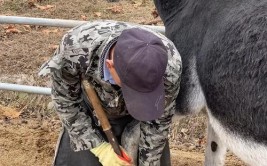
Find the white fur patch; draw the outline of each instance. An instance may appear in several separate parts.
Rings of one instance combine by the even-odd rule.
[[[190,69],[191,71],[190,80],[195,86],[189,89],[189,93],[188,97],[189,103],[189,107],[190,112],[195,113],[197,113],[206,106],[206,102],[202,88],[200,84],[198,75],[196,69],[196,57],[194,57],[190,63]]]
[[[226,130],[216,118],[212,116],[209,110],[208,109],[209,120],[212,127],[218,136],[221,140],[223,144],[237,156],[242,160],[248,164],[254,166],[266,166],[267,164],[267,146],[264,145],[250,140],[247,140],[241,136],[235,134]]]
[[[225,161],[225,155],[227,151],[227,150],[226,146],[223,143],[220,138],[221,137],[217,135],[211,126],[209,122],[208,124],[208,128],[207,145],[205,151],[205,166],[223,166]],[[215,145],[213,143],[213,150],[212,149],[212,142],[215,142]],[[214,147],[215,146],[216,144],[216,147]]]

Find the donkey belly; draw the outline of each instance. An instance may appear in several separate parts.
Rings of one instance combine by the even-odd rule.
[[[267,85],[266,76],[258,74],[256,77],[252,77],[249,73],[257,73],[258,70],[256,66],[247,65],[247,70],[244,69],[238,61],[229,62],[225,61],[218,61],[218,56],[214,57],[205,58],[206,62],[200,62],[203,64],[198,66],[198,74],[200,81],[200,83],[204,93],[207,105],[210,110],[211,115],[219,121],[223,127],[230,131],[238,134],[244,138],[263,144],[267,147]]]
[[[216,49],[210,53],[198,58],[197,65],[197,70],[200,83],[207,103],[210,125],[221,140],[224,145],[245,162],[251,165],[258,165],[262,166],[267,164],[267,95],[266,72],[261,72],[261,68],[252,60],[257,58],[257,52],[253,55],[242,55],[236,54],[231,56],[226,54],[220,53]],[[251,56],[252,61],[244,61],[244,56]]]

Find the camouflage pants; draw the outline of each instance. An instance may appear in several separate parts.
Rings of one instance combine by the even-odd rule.
[[[58,147],[57,147],[54,161],[53,166],[101,166],[101,163],[99,162],[97,157],[96,157],[88,150],[76,152],[73,151],[70,146],[70,140],[67,131],[63,129],[63,130],[60,137]],[[170,157],[169,145],[168,142],[167,142],[162,154],[161,161],[161,166],[171,166]]]
[[[53,166],[101,166],[101,164],[99,161],[90,150],[87,150],[76,152],[73,151],[70,146],[70,139],[67,130],[63,128],[59,138],[54,159]],[[134,119],[130,116],[124,116],[126,117],[115,119],[117,120],[110,120],[110,124],[111,124],[114,135],[117,137],[119,143],[121,143],[121,136],[124,130],[124,127]],[[162,154],[161,161],[161,166],[171,166],[170,157],[170,153],[169,146],[168,142],[167,142]],[[88,112],[87,113],[91,118],[94,118],[91,112],[89,112],[91,110],[89,105],[88,105],[86,101],[82,104],[86,104],[84,106],[86,107]],[[105,139],[105,136],[103,132],[98,130],[103,136]],[[97,129],[100,129],[95,125],[93,126]]]

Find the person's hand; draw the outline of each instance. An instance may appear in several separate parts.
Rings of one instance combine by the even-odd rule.
[[[122,154],[122,156],[118,156],[114,151],[112,148],[111,144],[110,144],[106,142],[92,149],[91,150],[91,151],[95,156],[99,158],[100,163],[104,166],[132,166],[132,159],[128,156],[123,148],[121,148]]]

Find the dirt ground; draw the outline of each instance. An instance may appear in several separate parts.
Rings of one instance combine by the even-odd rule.
[[[52,108],[49,96],[36,95],[7,91],[0,91],[0,166],[30,166],[32,165],[45,166],[51,165],[58,134],[61,127],[61,124]],[[0,24],[0,82],[15,83],[19,84],[49,87],[49,78],[40,78],[37,76],[38,70],[42,63],[49,59],[67,28],[50,27],[26,25],[18,25]],[[20,16],[50,18],[81,20],[111,19],[142,24],[147,24],[162,25],[162,23],[155,14],[153,2],[149,0],[120,0],[120,2],[112,3],[102,0],[77,0],[73,1],[67,0],[0,0],[0,15]],[[194,166],[203,165],[205,144],[206,117],[202,112],[201,114],[185,118],[178,122],[174,122],[170,136],[172,163],[175,166]],[[243,166],[244,164],[229,152],[226,159],[226,165],[231,166]]]

